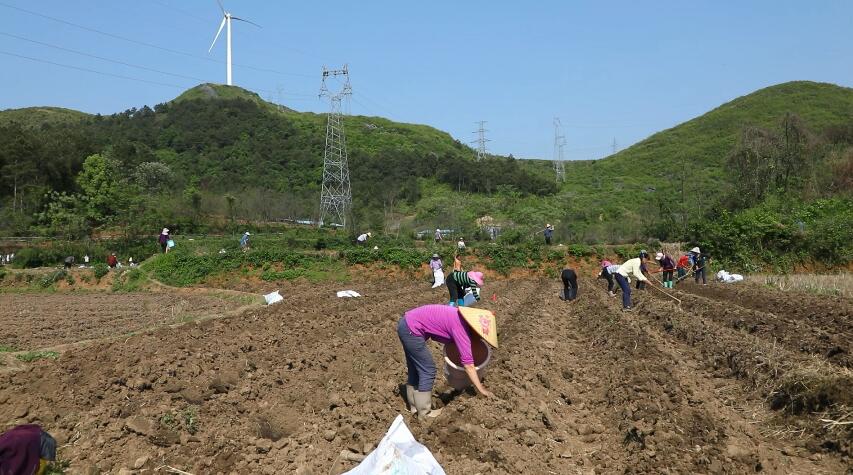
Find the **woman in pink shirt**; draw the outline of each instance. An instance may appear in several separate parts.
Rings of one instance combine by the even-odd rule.
[[[483,386],[477,374],[471,348],[471,338],[478,338],[477,334],[462,316],[458,308],[445,305],[426,305],[408,311],[401,318],[398,324],[398,334],[404,350],[408,372],[406,395],[409,405],[415,408],[419,417],[436,417],[441,410],[431,410],[432,389],[436,375],[436,367],[426,341],[430,339],[443,344],[453,342],[459,350],[460,359],[469,378],[480,394],[487,397],[495,396]]]

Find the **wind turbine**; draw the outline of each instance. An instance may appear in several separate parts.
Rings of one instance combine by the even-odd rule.
[[[230,86],[232,85],[232,49],[231,19],[248,23],[260,28],[260,25],[244,19],[233,16],[225,10],[221,2],[217,0],[217,2],[223,15],[223,18],[217,33],[209,49],[209,53],[211,52],[223,29],[227,25],[226,37],[227,43],[227,56],[226,60],[227,64],[226,69],[226,84]]]

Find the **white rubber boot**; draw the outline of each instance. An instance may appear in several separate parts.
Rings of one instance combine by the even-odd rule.
[[[408,406],[409,411],[413,414],[417,414],[417,410],[415,400],[415,390],[414,386],[410,385],[406,385],[406,399]]]
[[[419,419],[430,418],[434,418],[440,415],[442,409],[433,410],[431,401],[432,395],[431,391],[414,391],[414,398],[418,416]]]

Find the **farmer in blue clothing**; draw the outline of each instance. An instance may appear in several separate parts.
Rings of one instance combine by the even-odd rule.
[[[242,250],[246,251],[250,248],[249,241],[251,235],[249,231],[245,232],[241,238],[240,242],[240,246]]]

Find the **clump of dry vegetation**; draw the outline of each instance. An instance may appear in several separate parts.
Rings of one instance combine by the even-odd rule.
[[[825,295],[834,295],[846,297],[853,297],[853,274],[849,273],[841,273],[828,275],[806,274],[768,275],[756,276],[755,280],[763,283],[768,286],[784,291],[796,290]]]

